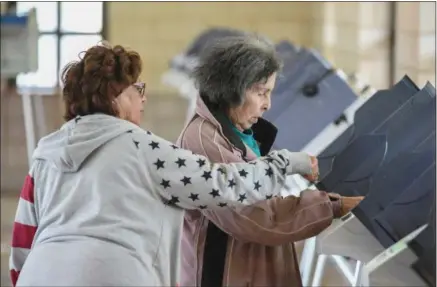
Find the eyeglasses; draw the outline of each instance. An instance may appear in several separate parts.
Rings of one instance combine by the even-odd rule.
[[[144,96],[145,92],[146,84],[142,82],[136,82],[138,83],[134,83],[133,85],[138,91],[142,97]]]

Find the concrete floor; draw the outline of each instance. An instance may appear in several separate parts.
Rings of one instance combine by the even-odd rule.
[[[2,196],[1,199],[1,277],[0,286],[11,286],[9,275],[8,264],[9,250],[9,246],[11,238],[12,226],[15,215],[16,208],[18,200],[18,196]],[[326,267],[325,275],[322,286],[348,286],[348,285],[343,277],[337,270],[335,265],[329,262],[327,268]],[[298,242],[297,247],[299,253],[301,252],[303,244],[299,243]]]
[[[0,286],[11,286],[9,275],[9,267],[8,269],[9,261],[9,247],[11,239],[11,235],[16,208],[18,201],[18,197],[11,196],[3,197],[2,195],[1,200],[1,262],[1,271]]]

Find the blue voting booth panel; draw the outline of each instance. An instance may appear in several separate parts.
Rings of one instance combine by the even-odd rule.
[[[372,232],[375,223],[372,219],[406,190],[418,178],[435,163],[435,135],[433,132],[428,138],[416,151],[404,152],[400,154],[394,159],[382,167],[373,178],[356,183],[353,192],[357,194],[366,194],[365,199],[353,211],[356,217]]]
[[[276,94],[280,90],[282,86],[287,84],[286,78],[284,75],[284,69],[288,69],[293,63],[295,61],[299,54],[299,48],[293,44],[288,41],[282,41],[276,45],[275,48],[278,55],[284,65],[284,67],[278,75],[277,77],[274,94]]]
[[[436,286],[436,246],[434,241],[433,245],[428,248],[424,248],[419,258],[412,266],[413,270],[415,270],[418,275],[426,282],[427,286],[434,287]],[[422,235],[424,236],[431,237],[435,236],[435,229],[431,230],[429,226],[424,232],[428,232],[428,235]],[[435,227],[435,220],[434,225]]]
[[[272,95],[272,104],[271,109],[264,114],[264,118],[268,120],[277,126],[279,131],[273,147],[276,149],[280,149],[284,148],[292,150],[300,150],[320,133],[323,129],[341,116],[344,110],[356,100],[356,95],[346,82],[338,76],[328,63],[313,50],[300,49],[295,56],[285,60],[283,70],[277,81],[277,85]]]
[[[395,85],[389,90],[383,90],[379,91],[374,95],[361,107],[355,112],[354,123],[350,126],[336,139],[318,156],[321,182],[324,188],[334,189],[334,187],[323,181],[326,176],[330,173],[333,167],[334,161],[338,162],[337,157],[359,136],[367,134],[372,134],[374,130],[378,128],[382,123],[406,102],[416,94],[419,90],[409,77],[405,76],[402,80]]]
[[[354,139],[360,135],[371,132],[395,111],[420,90],[409,77],[406,76],[389,90],[381,90],[376,93],[361,107],[356,111],[354,119],[354,124],[349,127],[338,137],[318,156],[320,171],[320,178],[323,178],[331,171],[333,162],[336,156],[348,146]]]
[[[372,180],[377,173],[382,171],[384,165],[389,163],[393,159],[400,153],[414,150],[435,131],[435,89],[429,84],[393,113],[382,122],[372,131],[366,134],[360,135],[341,152],[334,158],[330,172],[326,174],[318,185],[320,189],[338,193],[345,196],[360,195],[356,191],[357,183],[364,181]]]
[[[275,47],[277,52],[282,60],[284,61],[287,59],[289,59],[295,57],[299,49],[299,48],[290,42],[288,41],[280,41]]]
[[[339,193],[346,196],[365,195],[367,196],[352,212],[366,227],[384,247],[388,248],[407,235],[428,222],[430,213],[435,213],[436,179],[436,169],[435,165],[436,151],[436,139],[435,88],[429,83],[421,90],[408,98],[407,87],[412,91],[416,87],[400,83],[391,90],[398,88],[398,94],[391,96],[402,95],[407,100],[392,113],[384,116],[378,115],[378,107],[388,108],[384,105],[375,106],[374,117],[356,117],[354,133],[349,133],[347,138],[353,138],[342,151],[333,149],[334,159],[329,171],[317,186],[320,189]],[[430,259],[425,256],[421,259],[424,250],[435,249],[435,221],[432,232],[427,231],[420,235],[413,245],[420,260],[412,267],[429,277],[435,278],[435,262],[432,270],[422,262]],[[370,124],[360,126],[360,121],[369,119]],[[379,118],[379,124],[371,120],[375,118]],[[402,85],[404,93],[400,93],[399,89]]]
[[[421,226],[427,223],[432,207],[432,202],[435,195],[436,170],[435,163],[427,169],[422,175],[415,179],[413,183],[381,212],[374,219],[385,233],[385,237],[381,231],[379,236],[377,237],[381,244],[387,248]]]
[[[282,40],[284,41],[280,41],[276,46],[276,51],[281,54],[291,53],[292,54],[296,53],[299,50],[297,46],[286,40]]]
[[[206,31],[197,37],[190,46],[185,53],[189,56],[199,56],[202,51],[213,41],[227,37],[238,36],[244,35],[244,32],[239,30],[226,28],[213,28]]]
[[[384,166],[372,180],[367,182],[369,192],[366,197],[352,212],[380,242],[383,246],[387,248],[414,230],[425,224],[435,195],[435,133],[432,133],[424,145],[420,146],[417,151],[402,153],[388,164]],[[361,187],[365,186],[362,182]]]
[[[433,203],[432,201],[433,207],[429,215],[428,225],[426,229],[420,234],[411,242],[410,242],[409,246],[414,252],[417,255],[418,259],[412,266],[413,270],[415,270],[417,274],[419,274],[428,286],[435,287],[436,285],[436,199],[434,195]]]
[[[201,34],[193,41],[184,54],[185,57],[190,58],[197,58],[200,54],[210,43],[222,38],[232,36],[239,36],[244,34],[244,32],[238,30],[226,28],[213,28],[207,30]],[[188,69],[189,71],[189,68],[179,61],[172,60],[170,63],[171,68],[184,71]]]
[[[298,96],[295,90],[301,90],[305,85],[313,83],[317,84],[321,80],[329,74],[333,72],[332,65],[321,57],[315,50],[301,48],[294,53],[285,54],[283,58],[283,67],[277,80],[275,88],[272,95],[272,104],[271,108],[268,112],[269,117],[273,118],[279,114],[284,108],[284,101],[287,102],[291,99]]]

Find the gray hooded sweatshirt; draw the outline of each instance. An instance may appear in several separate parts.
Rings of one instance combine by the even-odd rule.
[[[284,184],[285,176],[296,173],[310,173],[310,158],[302,153],[292,153],[285,150],[274,152],[251,163],[213,164],[206,158],[178,148],[171,143],[126,121],[106,115],[97,114],[78,118],[68,122],[59,130],[45,137],[39,142],[33,158],[33,162],[22,191],[15,221],[10,262],[11,273],[14,281],[18,278],[17,286],[178,286],[181,236],[184,209],[210,209],[231,206],[238,208],[280,193]]]

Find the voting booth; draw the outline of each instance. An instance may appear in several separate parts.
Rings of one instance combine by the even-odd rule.
[[[36,19],[36,10],[32,9],[26,16],[17,16],[9,14],[1,15],[0,20],[1,28],[1,74],[3,78],[14,76],[23,72],[35,72],[38,67],[38,44],[38,38],[39,34]]]
[[[0,19],[1,29],[1,75],[2,79],[14,77],[21,73],[34,72],[38,69],[38,29],[36,19],[36,10],[32,9],[26,16],[18,16],[10,14],[1,15]],[[22,99],[26,138],[27,151],[29,162],[34,149],[36,145],[35,132],[33,116],[32,101],[30,93],[27,91],[21,94]]]
[[[292,55],[283,58],[284,65],[272,95],[271,109],[265,112],[264,117],[278,127],[278,134],[274,146],[275,150],[284,148],[296,151],[305,150],[314,154],[318,154],[313,150],[308,150],[307,145],[332,123],[339,124],[346,119],[344,114],[345,110],[357,100],[357,96],[347,82],[341,72],[333,68],[316,50],[301,48]]]
[[[38,70],[38,45],[39,33],[36,18],[36,10],[32,9],[25,15],[19,16],[12,14],[1,15],[0,19],[1,29],[1,75],[2,79],[14,78],[19,74],[35,72]],[[36,83],[28,82],[25,86],[21,85],[17,86],[17,93],[21,96],[25,127],[27,152],[29,164],[34,150],[36,146],[36,123],[43,132],[46,127],[44,113],[44,109],[41,96],[46,95],[51,95],[56,92],[56,88],[44,88],[36,87]]]
[[[435,278],[435,268],[431,271],[423,263],[425,251],[435,249],[435,225],[428,224],[430,215],[435,212],[435,184],[436,180],[435,157],[435,109],[436,103],[434,87],[429,83],[421,90],[407,77],[405,77],[391,89],[378,92],[356,112],[354,124],[332,143],[320,156],[321,179],[316,187],[331,192],[336,192],[345,196],[356,196],[361,195],[366,197],[353,211],[317,236],[317,253],[320,254],[313,280],[313,287],[318,284],[323,273],[323,255],[338,255],[350,257],[361,262],[362,266],[356,275],[355,285],[378,286],[430,286],[428,278]]]

